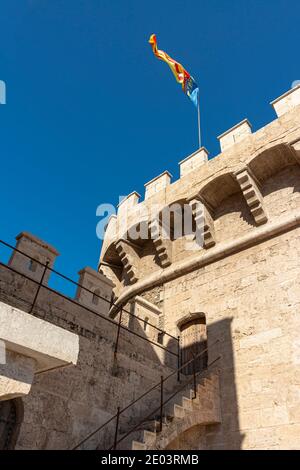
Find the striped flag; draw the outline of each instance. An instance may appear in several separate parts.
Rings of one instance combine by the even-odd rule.
[[[177,82],[180,83],[185,94],[189,97],[196,107],[198,106],[199,102],[198,103],[199,95],[199,90],[198,86],[193,78],[181,64],[173,59],[166,53],[163,51],[158,49],[156,35],[152,34],[149,40],[150,45],[151,44],[153,52],[158,59],[162,60],[168,64],[172,71],[174,75]]]

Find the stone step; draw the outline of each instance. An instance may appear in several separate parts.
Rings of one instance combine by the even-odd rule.
[[[193,409],[193,404],[192,400],[186,397],[183,397],[182,400],[182,407],[186,410],[192,411]]]
[[[133,440],[135,441],[132,441],[132,445],[131,449],[134,450],[146,450],[146,445],[144,443],[137,441]]]
[[[157,438],[157,433],[145,430],[144,433],[143,438],[143,442],[147,445],[145,446],[150,446],[154,444]]]
[[[177,404],[176,404],[173,406],[174,410],[174,418],[184,418],[185,414],[185,409],[181,406]]]
[[[166,432],[174,419],[175,425],[177,420],[183,419],[189,414],[194,412],[201,413],[201,410],[206,411],[214,408],[213,398],[215,390],[218,386],[218,377],[207,377],[207,376],[197,381],[197,394],[194,399],[194,390],[192,380],[183,390],[180,383],[175,385],[172,390],[172,395],[177,391],[179,392],[163,407],[162,434]],[[137,429],[131,433],[118,444],[117,449],[124,450],[132,449],[135,450],[145,450],[154,446],[160,435],[160,417],[158,411],[150,419],[139,424],[139,419],[136,420],[136,425],[133,420],[128,429],[138,425]],[[166,392],[164,399],[169,398]],[[126,434],[125,429],[123,434]]]

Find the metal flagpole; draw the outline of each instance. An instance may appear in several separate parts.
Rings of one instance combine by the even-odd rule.
[[[197,109],[198,117],[198,134],[199,144],[199,148],[201,148],[201,127],[200,123],[201,125],[200,118],[200,98],[199,89],[198,91],[198,101],[197,99],[198,103]]]

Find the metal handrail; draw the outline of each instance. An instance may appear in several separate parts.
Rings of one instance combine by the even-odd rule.
[[[170,350],[164,346],[151,340],[128,328],[123,325],[120,325],[112,319],[109,318],[97,312],[82,304],[78,304],[78,302],[46,285],[42,285],[42,287],[51,292],[78,306],[79,306],[98,317],[126,331],[160,348],[177,357],[178,354]],[[26,279],[40,286],[40,282],[34,279],[4,263],[0,261],[0,265],[7,269],[11,270],[13,272],[22,276]]]
[[[120,410],[108,420],[78,443],[72,450],[76,450],[77,449],[94,435],[101,430],[108,424],[116,418],[117,418],[122,414],[155,389],[160,385],[165,382],[171,377],[176,374],[181,373],[179,372],[202,355],[208,351],[208,347],[206,349],[202,351],[189,361],[185,363],[180,367],[165,377],[159,382],[154,385],[149,389],[132,402],[130,402],[127,406]],[[212,347],[220,341],[216,340],[211,346]],[[155,410],[151,415],[156,411]]]
[[[181,387],[164,401],[161,402],[159,406],[137,424],[118,440],[115,440],[114,445],[109,448],[108,450],[115,450],[117,445],[143,424],[145,422],[149,420],[153,415],[159,411],[161,412],[160,419],[161,422],[160,431],[162,430],[162,411],[163,407],[183,389],[191,382],[195,379],[193,375],[189,380],[185,382],[183,386]],[[195,374],[196,376],[204,373],[222,357],[218,356],[215,360],[210,363],[205,370],[200,371]],[[187,363],[183,365],[186,367]],[[195,357],[193,360],[197,359]]]
[[[173,355],[178,357],[178,368],[165,377],[161,376],[161,381],[153,386],[121,410],[118,407],[118,412],[94,431],[90,434],[71,450],[75,450],[116,418],[117,422],[114,447],[145,421],[149,418],[144,419],[132,430],[125,435],[121,439],[117,440],[119,416],[151,392],[160,385],[162,387],[164,382],[177,373],[179,379],[180,371],[202,355],[207,352],[207,348],[192,359],[179,367],[179,363],[180,355],[179,350],[180,338],[176,337],[157,327],[147,322],[148,325],[159,331],[163,334],[175,339],[178,343],[178,352],[175,353],[164,346],[147,338],[128,328],[121,324],[121,319],[118,323],[113,319],[109,318],[97,312],[69,297],[42,283],[47,271],[48,270],[75,285],[97,297],[121,309],[120,318],[123,312],[143,322],[145,320],[119,306],[114,302],[98,294],[63,274],[50,267],[49,262],[43,263],[31,256],[6,242],[0,239],[1,244],[21,254],[31,260],[44,267],[44,271],[39,282],[31,277],[0,261],[0,265],[21,276],[39,286],[38,287],[30,312],[32,312],[34,306],[41,288],[42,287],[74,304],[83,308],[94,315],[118,327],[118,332],[117,341],[118,343],[119,330],[122,329],[160,348]],[[153,411],[149,416],[150,417],[156,412],[182,389],[180,388],[170,397],[166,401],[162,403],[158,409]],[[218,358],[207,367],[209,367],[220,358]],[[184,384],[185,387],[192,379]],[[212,346],[219,341],[218,339]]]
[[[112,306],[113,306],[122,308],[113,301],[107,299],[99,294],[96,293],[65,275],[44,263],[32,257],[26,253],[13,246],[6,242],[0,239],[0,244],[1,244],[13,250],[34,261],[38,264],[42,266],[62,278],[73,284],[90,293],[96,297],[107,302]],[[148,322],[147,324],[155,329],[168,336],[176,340],[177,342],[177,338],[164,330]],[[125,309],[123,309],[124,312],[133,317],[145,323],[145,320],[129,311]],[[3,263],[0,263],[6,266],[8,266]],[[44,284],[43,287],[47,287]]]

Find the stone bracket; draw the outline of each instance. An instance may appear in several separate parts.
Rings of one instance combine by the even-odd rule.
[[[208,249],[216,244],[215,237],[214,222],[210,212],[207,207],[198,197],[197,197],[190,200],[189,204],[192,210],[193,215],[196,225],[196,240],[203,240],[203,248]],[[200,236],[197,236],[197,231]]]
[[[246,167],[236,172],[235,175],[238,183],[241,189],[247,204],[252,214],[257,225],[263,224],[267,222],[268,218],[263,205],[263,197],[259,188],[258,183],[255,178],[252,174],[250,170]]]
[[[300,165],[300,139],[295,141],[290,144],[290,148],[293,153],[293,155],[298,164]]]
[[[121,239],[116,242],[115,246],[117,251],[119,255],[125,271],[131,284],[138,281],[138,271],[140,256],[140,251],[139,247],[125,239]]]
[[[149,222],[150,237],[153,241],[156,251],[158,257],[161,265],[164,268],[171,265],[171,240],[163,236],[163,229],[160,222],[158,218],[156,218]]]

